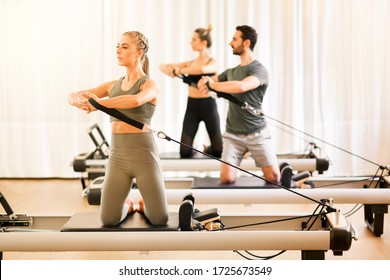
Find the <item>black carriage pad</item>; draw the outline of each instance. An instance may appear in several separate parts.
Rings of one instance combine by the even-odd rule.
[[[64,232],[85,232],[94,231],[92,232],[101,231],[179,231],[179,222],[178,213],[169,213],[169,220],[167,225],[163,226],[155,226],[150,223],[143,214],[136,212],[127,216],[124,221],[119,224],[115,226],[103,226],[100,220],[99,212],[82,212],[74,214],[62,228],[61,231]]]
[[[199,178],[197,177],[194,178],[193,187],[191,188],[198,189],[231,189],[240,188],[245,189],[245,188],[249,189],[254,188],[263,188],[265,189],[278,188],[277,186],[270,184],[259,178],[246,176],[236,178],[235,182],[228,184],[220,184],[220,178],[210,177]]]

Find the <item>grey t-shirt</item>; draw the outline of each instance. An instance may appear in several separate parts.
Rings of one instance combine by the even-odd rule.
[[[262,103],[269,81],[268,71],[259,61],[255,60],[247,65],[243,66],[239,65],[235,67],[226,70],[218,76],[218,81],[220,82],[236,80],[236,81],[240,81],[249,76],[256,76],[260,82],[260,86],[254,89],[238,94],[234,94],[234,97],[243,102],[246,102],[256,109],[262,109]],[[226,132],[234,134],[250,134],[263,129],[267,126],[264,117],[255,115],[247,110],[243,110],[237,105],[229,101],[229,107],[226,124]]]

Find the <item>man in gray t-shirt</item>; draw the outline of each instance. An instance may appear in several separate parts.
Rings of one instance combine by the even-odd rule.
[[[233,50],[233,54],[240,56],[241,64],[212,77],[203,77],[198,84],[199,89],[207,93],[209,89],[221,92],[231,94],[241,102],[247,102],[251,107],[261,110],[262,103],[269,81],[268,73],[266,69],[254,56],[253,50],[257,40],[257,33],[252,27],[244,25],[238,26],[230,44]],[[226,131],[223,135],[223,150],[221,159],[231,164],[240,165],[244,155],[247,151],[251,152],[257,166],[262,168],[265,179],[275,183],[279,183],[280,175],[276,154],[273,145],[264,117],[243,109],[236,104],[229,102],[229,108],[226,123]],[[221,183],[231,183],[235,181],[238,170],[226,164],[222,164],[220,176]]]

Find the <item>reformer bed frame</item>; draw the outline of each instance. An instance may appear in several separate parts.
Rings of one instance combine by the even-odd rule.
[[[302,259],[324,259],[326,251],[330,250],[337,256],[350,249],[353,240],[357,240],[357,234],[352,225],[337,210],[329,212],[324,209],[315,216],[311,213],[304,213],[297,216],[292,214],[260,215],[254,215],[232,214],[220,215],[220,220],[224,225],[224,229],[215,231],[181,231],[177,213],[170,213],[168,226],[159,227],[151,226],[139,212],[128,216],[120,225],[113,227],[105,227],[101,225],[97,212],[84,212],[71,215],[16,215],[2,195],[1,197],[2,206],[7,210],[7,215],[1,215],[0,249],[2,258],[3,252],[72,251],[176,251],[249,250],[300,250]],[[332,205],[327,200],[326,205]]]

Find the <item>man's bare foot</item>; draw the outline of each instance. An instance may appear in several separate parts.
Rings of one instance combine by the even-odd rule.
[[[210,147],[204,144],[203,147],[203,151],[204,153],[208,153],[208,147]]]
[[[141,197],[141,199],[139,199],[138,203],[139,205],[137,209],[138,212],[143,213],[144,213],[144,201]]]
[[[126,199],[125,204],[127,204],[129,206],[128,210],[128,214],[131,214],[135,212],[137,210],[134,207],[134,202],[130,197]]]

